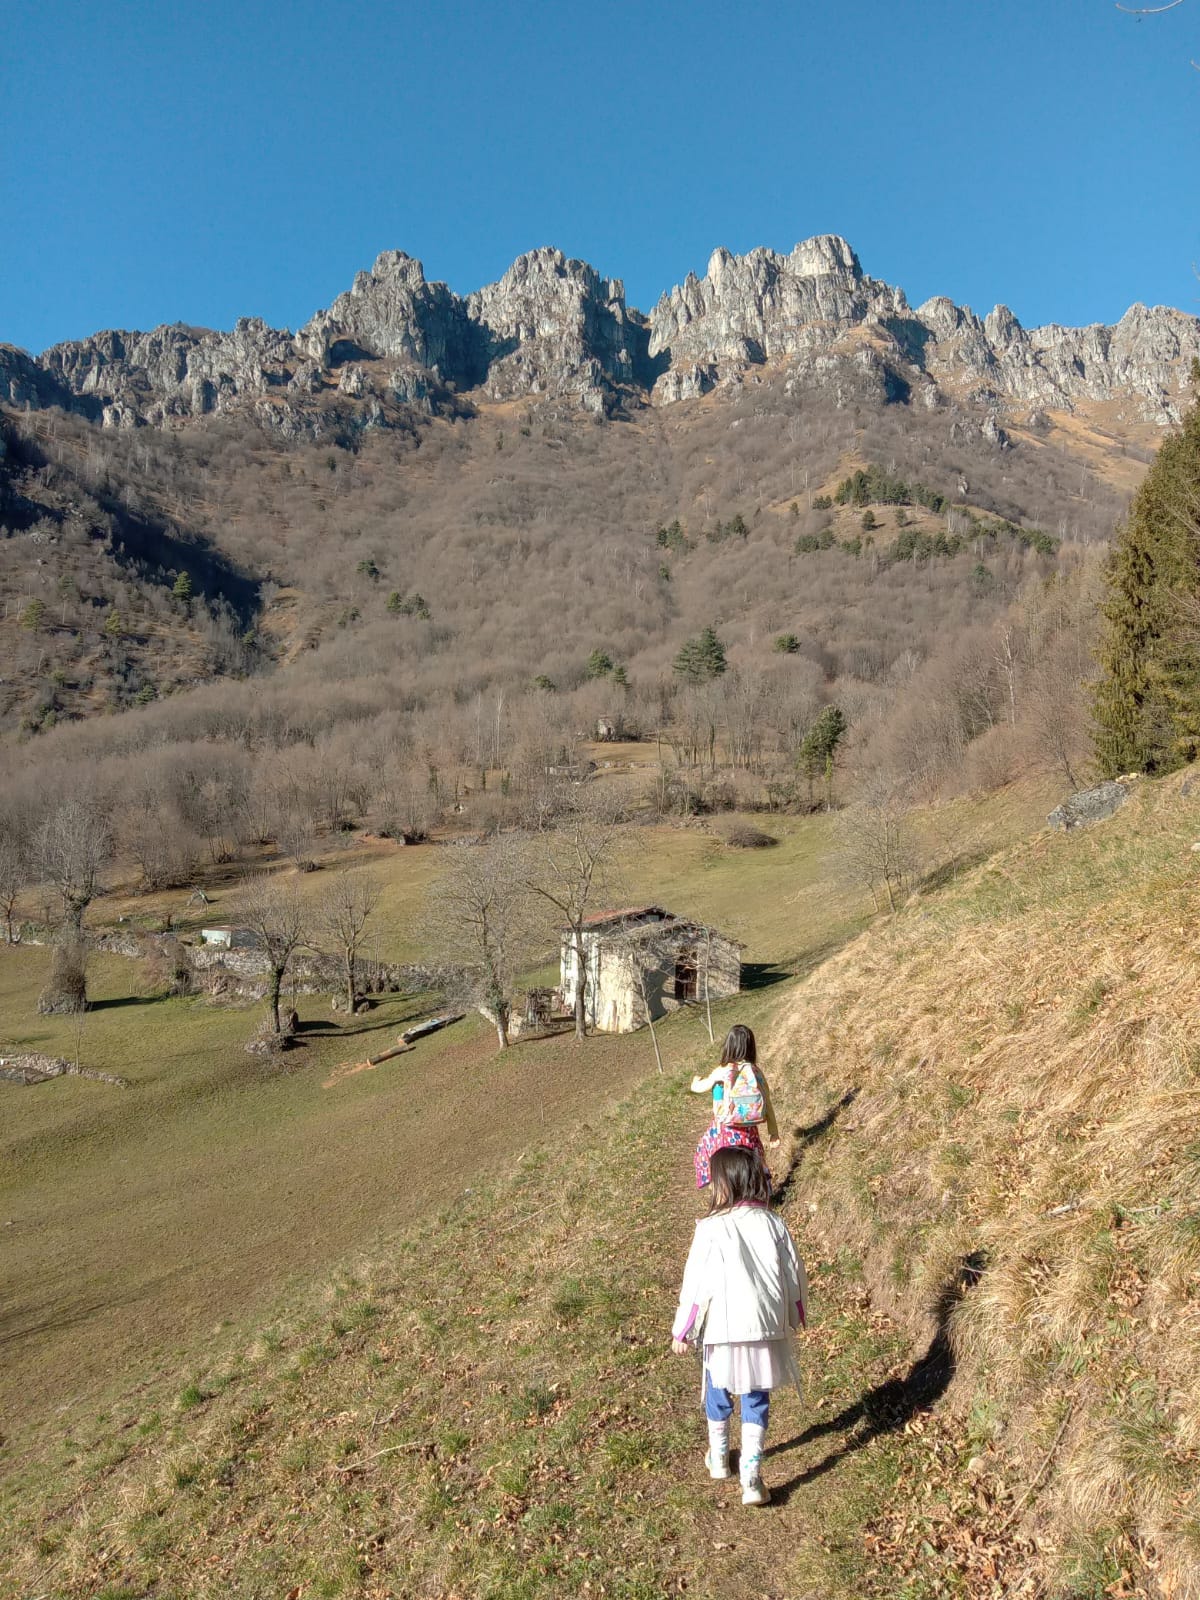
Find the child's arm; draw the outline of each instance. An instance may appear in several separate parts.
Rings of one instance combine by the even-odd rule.
[[[699,1225],[697,1225],[685,1268],[678,1306],[672,1327],[672,1345],[677,1354],[687,1350],[689,1338],[694,1339],[702,1319],[701,1312],[707,1297],[703,1285],[707,1250]]]
[[[777,1145],[780,1141],[779,1131],[767,1081],[762,1074],[758,1073],[759,1081],[763,1094],[765,1119],[771,1145]]]
[[[716,1083],[723,1080],[728,1073],[728,1067],[723,1065],[717,1067],[706,1077],[702,1078],[698,1076],[692,1078],[690,1087],[692,1093],[702,1093],[710,1091]]]
[[[788,1304],[789,1322],[793,1329],[806,1328],[808,1319],[808,1286],[805,1268],[796,1251],[790,1235],[785,1230],[781,1246],[784,1286]]]

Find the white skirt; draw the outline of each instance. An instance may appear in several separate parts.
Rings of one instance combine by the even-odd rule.
[[[800,1384],[800,1375],[796,1359],[793,1339],[790,1334],[780,1338],[747,1342],[714,1344],[704,1346],[704,1367],[714,1388],[723,1389],[732,1394],[741,1395],[754,1391],[771,1390],[789,1383]]]

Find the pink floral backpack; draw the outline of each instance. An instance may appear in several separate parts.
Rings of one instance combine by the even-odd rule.
[[[748,1062],[741,1062],[731,1069],[731,1078],[720,1100],[714,1107],[714,1121],[720,1126],[744,1128],[753,1127],[765,1121],[765,1100],[761,1084],[754,1066]]]

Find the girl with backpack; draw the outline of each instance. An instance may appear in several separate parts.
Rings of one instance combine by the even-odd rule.
[[[704,1078],[694,1077],[691,1084],[692,1093],[713,1093],[713,1120],[696,1149],[694,1160],[697,1188],[705,1188],[710,1181],[710,1159],[717,1149],[738,1146],[755,1152],[767,1172],[759,1125],[765,1122],[772,1149],[779,1144],[779,1134],[766,1080],[757,1065],[756,1041],[752,1029],[736,1024],[728,1033],[722,1051],[721,1064]]]
[[[792,1333],[807,1324],[807,1279],[785,1223],[769,1206],[769,1184],[760,1154],[749,1148],[725,1146],[714,1151],[711,1159],[712,1197],[709,1214],[697,1223],[672,1330],[672,1350],[682,1354],[692,1347],[702,1348],[704,1409],[708,1422],[708,1450],[704,1461],[713,1480],[729,1478],[729,1424],[735,1394],[740,1397],[741,1425],[740,1475],[743,1506],[765,1505],[770,1496],[762,1480],[762,1458],[772,1390],[789,1381],[800,1385]]]

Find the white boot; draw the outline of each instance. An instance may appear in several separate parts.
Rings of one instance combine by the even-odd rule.
[[[729,1457],[729,1422],[708,1420],[708,1451],[705,1458],[705,1464],[713,1480],[724,1480],[730,1476]]]
[[[741,1433],[740,1472],[743,1505],[754,1506],[768,1504],[770,1494],[762,1482],[762,1462],[766,1428],[761,1425],[743,1423]]]

